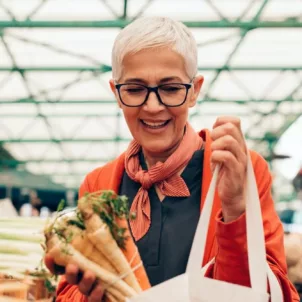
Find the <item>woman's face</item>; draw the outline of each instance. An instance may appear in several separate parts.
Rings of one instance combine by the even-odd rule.
[[[130,131],[135,140],[141,145],[143,149],[149,156],[168,157],[177,147],[183,135],[184,127],[187,121],[189,108],[195,105],[201,87],[203,82],[203,77],[199,76],[194,79],[193,86],[189,89],[186,102],[178,107],[167,107],[160,103],[155,93],[150,93],[148,100],[145,104],[139,107],[128,107],[122,104],[115,88],[115,84],[113,80],[110,81],[111,88],[115,95],[123,112]],[[183,58],[175,52],[167,48],[160,49],[149,49],[138,52],[138,53],[125,56],[123,63],[123,70],[121,78],[119,80],[119,84],[128,83],[133,83],[142,84],[148,86],[156,86],[161,84],[178,83],[188,83],[192,80],[187,76]]]

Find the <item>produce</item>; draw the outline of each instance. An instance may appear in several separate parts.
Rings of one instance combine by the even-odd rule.
[[[41,260],[44,253],[41,243],[44,241],[43,230],[46,220],[34,217],[28,218],[17,217],[15,218],[0,218],[0,301],[10,302],[11,301],[51,301],[57,284],[55,278],[51,278],[51,276]]]
[[[88,194],[79,199],[77,208],[66,214],[60,215],[61,206],[55,219],[46,225],[44,232],[45,238],[45,251],[54,258],[55,264],[64,267],[69,263],[76,263],[82,271],[88,270],[92,271],[105,289],[105,295],[107,301],[116,302],[126,301],[126,298],[134,297],[143,290],[151,286],[148,283],[141,286],[134,271],[139,270],[138,276],[143,276],[145,272],[136,247],[131,238],[127,221],[129,217],[127,198],[124,196],[119,196],[112,191],[99,191]],[[125,257],[132,252],[132,260]]]

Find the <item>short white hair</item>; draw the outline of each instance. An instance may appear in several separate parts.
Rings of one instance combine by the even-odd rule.
[[[134,21],[121,30],[115,40],[112,52],[112,73],[114,81],[118,81],[122,74],[122,64],[124,57],[128,54],[134,54],[145,49],[159,47],[171,47],[171,49],[183,57],[187,74],[191,79],[195,77],[197,72],[197,47],[196,42],[190,30],[182,23],[166,17],[143,17]]]

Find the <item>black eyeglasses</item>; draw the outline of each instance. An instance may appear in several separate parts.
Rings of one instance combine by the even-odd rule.
[[[115,86],[118,91],[119,97],[121,101],[125,106],[132,107],[137,107],[141,106],[146,103],[148,99],[151,92],[155,93],[160,103],[168,107],[177,107],[183,105],[186,101],[189,89],[194,85],[191,83],[186,84],[182,83],[170,83],[152,87],[147,86],[139,84],[133,84],[129,83],[127,84],[116,84]]]

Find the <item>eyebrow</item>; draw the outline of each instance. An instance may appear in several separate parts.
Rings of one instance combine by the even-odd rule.
[[[183,82],[184,81],[180,78],[176,76],[171,76],[173,77],[167,77],[160,80],[160,83],[170,82],[171,81]]]
[[[171,77],[167,77],[160,79],[159,83],[164,83],[174,81],[179,82],[183,82],[183,81],[180,77],[174,76],[169,76]],[[129,78],[125,80],[124,83],[136,83],[147,84],[147,81],[141,78]]]
[[[124,83],[139,83],[146,84],[146,81],[140,78],[129,78],[125,80]]]

